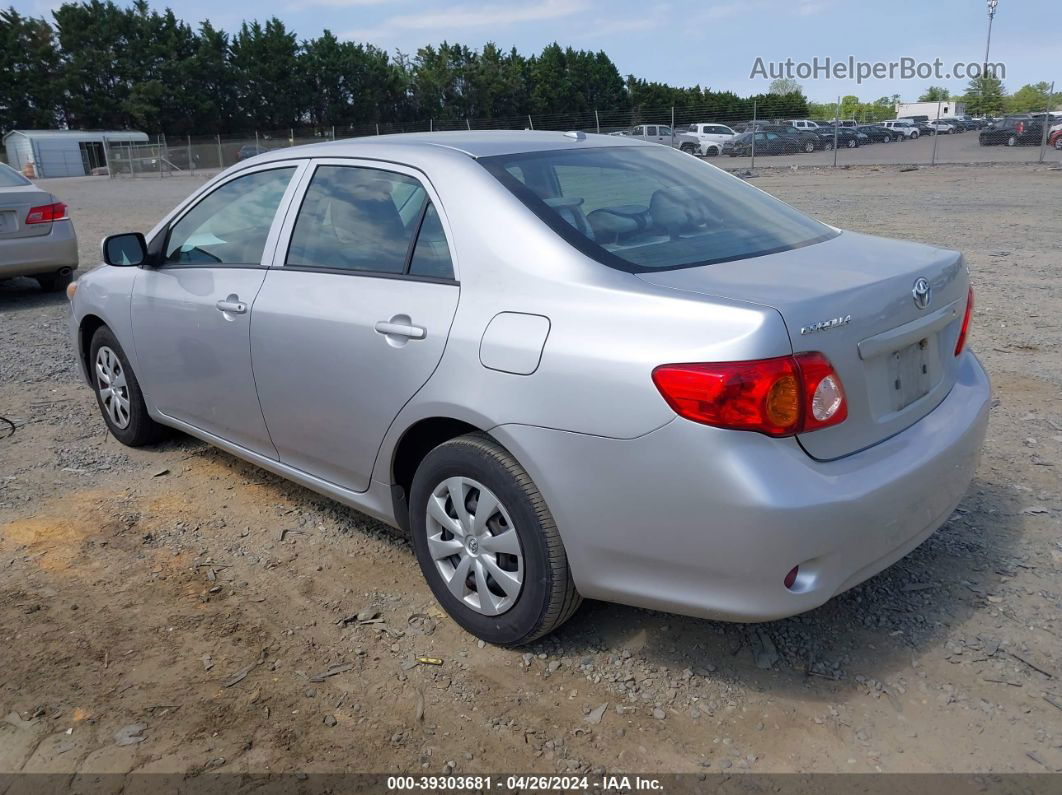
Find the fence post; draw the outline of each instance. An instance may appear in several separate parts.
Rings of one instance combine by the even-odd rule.
[[[755,168],[755,147],[757,128],[756,130],[757,110],[757,101],[754,99],[753,108],[753,121],[751,133],[751,159],[750,170]]]
[[[840,97],[839,95],[835,109],[834,131],[833,152],[833,167],[837,167],[837,159],[838,155],[837,151],[838,145],[838,133],[840,121]]]
[[[289,146],[294,146],[294,135],[293,128],[289,128]]]
[[[533,123],[532,119],[530,114],[528,114],[528,121],[530,129],[533,130],[535,129]]]
[[[163,177],[163,155],[162,136],[160,133],[157,137],[157,154],[159,175],[160,181]]]
[[[467,130],[471,131],[470,118],[469,120],[466,116],[466,126]]]
[[[376,129],[376,135],[380,135],[379,124],[380,123],[376,123],[375,125]]]
[[[218,161],[219,170],[222,170],[224,168],[221,142],[220,138],[220,134],[216,134],[217,147]]]
[[[1048,105],[1045,109],[1045,113],[1042,125],[1042,137],[1040,153],[1038,162],[1043,163],[1045,158],[1048,133],[1050,126],[1050,98],[1054,96],[1054,89],[1055,83],[1052,82],[1050,91],[1048,95],[1049,99]]]
[[[595,107],[594,113],[595,115],[595,121],[596,131],[599,135],[601,131],[600,128],[600,123],[598,111]]]
[[[191,175],[195,176],[195,158],[193,153],[190,135],[187,135],[187,147],[189,167]]]
[[[934,125],[933,144],[931,158],[931,166],[936,165],[936,159],[938,140],[941,134],[935,125],[939,124],[941,109],[941,102],[938,100],[938,111],[936,119],[934,121]]]
[[[331,130],[331,140],[334,142],[336,139],[335,129],[335,125],[332,125]]]
[[[111,154],[109,144],[109,139],[105,135],[102,140],[104,152],[104,157],[108,172],[108,177],[113,180],[114,177],[114,171],[111,164]]]
[[[675,127],[674,129],[675,121],[675,109],[673,105],[671,108],[671,123],[670,127],[671,133],[671,145],[674,146],[675,134]]]

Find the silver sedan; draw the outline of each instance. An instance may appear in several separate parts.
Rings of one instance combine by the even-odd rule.
[[[73,225],[67,213],[67,206],[51,193],[40,188],[5,164],[0,163],[0,279],[21,276],[34,277],[44,290],[61,291],[71,283],[73,271],[78,267],[78,247]]]
[[[127,445],[143,445],[176,428],[409,532],[422,571],[439,602],[465,629],[494,644],[524,644],[560,626],[586,597],[727,620],[760,622],[809,610],[887,567],[917,546],[948,518],[973,478],[986,427],[990,391],[985,371],[965,344],[972,307],[967,268],[958,252],[844,232],[807,217],[732,175],[666,147],[629,138],[553,132],[456,132],[361,139],[268,152],[224,172],[177,207],[149,232],[110,236],[102,246],[105,263],[80,280],[72,301],[72,342],[111,433]]]

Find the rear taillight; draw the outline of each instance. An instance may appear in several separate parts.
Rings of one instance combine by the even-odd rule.
[[[968,297],[962,324],[955,348],[954,355],[959,356],[964,348],[968,332],[974,305],[974,295],[972,287],[968,290]]]
[[[30,208],[24,223],[28,225],[32,224],[49,223],[55,221],[67,219],[67,207],[62,201],[50,204]]]
[[[662,365],[653,371],[653,381],[666,401],[677,414],[689,420],[721,428],[755,431],[777,437],[786,436],[839,424],[847,417],[847,408],[841,381],[826,357],[819,353],[804,353],[795,355],[753,361]]]

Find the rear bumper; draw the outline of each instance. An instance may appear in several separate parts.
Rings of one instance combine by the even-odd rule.
[[[65,268],[76,269],[78,265],[78,249],[77,240],[72,221],[66,220],[52,222],[50,232],[46,235],[24,238],[0,239],[0,278],[35,275],[55,272]]]
[[[757,621],[776,619],[809,610],[889,566],[915,548],[948,518],[972,481],[987,426],[990,387],[987,376],[974,355],[966,353],[953,391],[933,412],[903,432],[860,453],[830,462],[815,462],[791,439],[776,440],[757,434],[718,430],[679,419],[637,440],[615,440],[525,426],[501,426],[491,432],[517,456],[540,487],[560,528],[578,589],[586,597],[724,620]],[[796,564],[801,572],[793,591],[784,587],[784,576]]]

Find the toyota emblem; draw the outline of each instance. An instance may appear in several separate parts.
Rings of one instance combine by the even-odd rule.
[[[923,277],[919,277],[915,282],[912,290],[912,294],[915,305],[920,309],[926,309],[929,305],[931,301],[931,286],[928,280]]]

